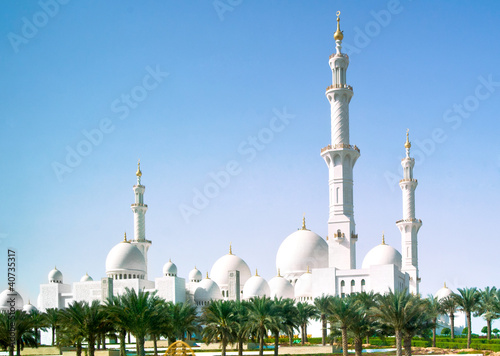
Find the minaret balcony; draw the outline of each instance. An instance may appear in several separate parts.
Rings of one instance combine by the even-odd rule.
[[[354,91],[353,90],[352,86],[345,84],[332,84],[326,88],[326,92],[327,92],[334,89],[346,89],[352,91]]]
[[[396,221],[396,224],[403,223],[417,223],[422,224],[422,220],[420,219],[412,218],[408,218],[410,219],[403,219]]]
[[[132,206],[130,207],[146,207],[147,209],[148,205],[147,204],[135,203],[130,205]]]
[[[330,55],[329,58],[330,59],[334,58],[335,57],[344,57],[348,59],[349,59],[349,56],[345,53],[334,53]]]
[[[401,178],[400,183],[407,182],[417,182],[417,179],[413,179],[405,178],[406,179],[402,179]]]
[[[322,153],[329,150],[340,149],[351,149],[356,151],[359,153],[360,153],[360,149],[355,145],[351,145],[342,143],[338,143],[340,144],[330,145],[330,144],[325,147],[321,149],[321,153]]]

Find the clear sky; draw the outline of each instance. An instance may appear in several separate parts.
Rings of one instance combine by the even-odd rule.
[[[124,232],[133,237],[133,190],[137,160],[141,158],[146,204],[146,235],[153,243],[149,255],[149,278],[158,277],[170,257],[184,278],[195,265],[204,273],[230,248],[268,280],[276,274],[275,256],[281,242],[301,225],[302,214],[306,213],[307,227],[326,238],[328,211],[328,172],[319,150],[330,143],[330,107],[323,90],[332,82],[327,58],[334,52],[335,12],[340,9],[345,51],[351,56],[346,81],[355,88],[350,107],[351,142],[362,150],[354,171],[354,200],[358,239],[357,254],[359,268],[366,253],[380,242],[384,230],[386,242],[400,250],[400,234],[394,222],[402,218],[401,190],[396,183],[402,175],[400,160],[404,154],[405,131],[408,127],[417,164],[416,216],[424,221],[419,234],[419,260],[422,294],[434,293],[446,282],[450,288],[498,286],[499,214],[500,146],[499,142],[500,80],[498,35],[500,31],[500,3],[493,1],[258,1],[236,0],[204,1],[5,1],[0,12],[0,157],[1,177],[0,266],[5,266],[0,281],[6,288],[7,248],[15,248],[18,263],[17,289],[34,304],[40,287],[55,264],[63,273],[65,283],[78,281],[87,271],[95,280],[105,276],[106,253],[123,238]],[[214,175],[228,170],[233,174],[205,201],[193,201],[197,191],[214,188]],[[279,129],[271,123],[277,113],[282,117]]]

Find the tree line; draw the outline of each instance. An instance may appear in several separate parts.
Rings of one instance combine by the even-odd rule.
[[[150,291],[127,289],[122,295],[109,298],[104,302],[74,302],[64,309],[47,309],[44,313],[15,311],[13,326],[6,313],[0,313],[0,346],[9,350],[9,356],[19,353],[25,346],[36,347],[39,343],[38,336],[40,330],[52,329],[52,345],[65,346],[75,346],[77,355],[82,356],[82,345],[87,344],[88,356],[94,356],[95,348],[106,347],[106,338],[119,338],[121,356],[125,356],[126,339],[133,335],[136,341],[136,355],[145,356],[144,345],[146,337],[153,341],[155,355],[157,355],[157,339],[166,338],[171,342],[188,339],[193,335],[200,335],[206,343],[220,342],[223,356],[225,356],[228,345],[236,345],[241,356],[244,344],[255,341],[259,346],[259,355],[263,355],[265,340],[270,334],[274,339],[274,352],[277,356],[280,335],[288,335],[288,342],[292,347],[295,330],[299,332],[302,345],[307,341],[307,328],[312,320],[320,320],[322,328],[322,345],[337,337],[341,337],[343,356],[348,356],[348,338],[352,339],[356,356],[361,356],[363,342],[373,336],[395,336],[397,356],[402,356],[404,346],[405,356],[411,356],[411,342],[414,336],[428,336],[432,331],[432,346],[436,345],[437,317],[445,313],[450,319],[451,338],[454,339],[454,317],[457,311],[465,312],[467,323],[467,348],[471,343],[471,316],[481,316],[487,321],[487,335],[490,340],[492,321],[500,317],[500,291],[493,287],[482,290],[475,288],[463,288],[443,299],[439,300],[431,295],[425,298],[402,291],[390,291],[384,295],[371,292],[354,293],[344,297],[323,295],[314,299],[314,303],[296,302],[292,299],[254,297],[247,301],[232,301],[216,300],[203,307],[201,315],[197,313],[197,307],[190,302],[178,303],[168,302]],[[9,332],[12,325],[16,330],[16,342],[12,343]]]

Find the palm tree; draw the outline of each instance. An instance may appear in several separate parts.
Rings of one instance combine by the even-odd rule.
[[[173,339],[175,340],[179,339],[184,341],[187,334],[189,337],[192,333],[196,333],[200,331],[196,310],[196,306],[187,301],[183,303],[169,303],[169,308],[168,308],[170,316],[172,319],[172,324],[173,328],[172,333]]]
[[[207,344],[215,340],[220,339],[222,351],[220,356],[225,356],[226,352],[227,344],[236,340],[236,336],[238,328],[238,317],[235,306],[235,303],[231,301],[217,300],[212,302],[203,309],[202,321],[205,326],[203,330],[203,335],[207,340]]]
[[[486,287],[484,290],[480,291],[479,305],[477,310],[474,316],[483,316],[487,323],[487,339],[491,341],[491,325],[493,320],[500,318],[500,308],[499,291],[497,291],[496,287]]]
[[[470,348],[471,340],[471,314],[477,310],[479,305],[480,294],[477,288],[474,287],[470,288],[458,288],[458,294],[456,294],[456,299],[459,309],[466,314],[467,326],[467,348]]]
[[[150,331],[151,319],[158,317],[158,309],[153,298],[155,294],[148,291],[140,290],[137,292],[133,289],[126,288],[125,293],[120,296],[121,302],[121,308],[116,306],[112,308],[114,313],[116,313],[122,320],[126,326],[127,330],[131,332],[136,338],[136,352],[138,356],[145,356],[144,345],[145,341],[145,337]]]
[[[14,314],[14,318],[9,320],[14,321],[15,329],[16,352],[17,356],[21,356],[21,350],[26,346],[33,347],[37,347],[34,331],[34,324],[33,320],[30,315],[25,312],[20,310],[16,310]],[[12,314],[10,314],[8,318],[12,318]]]
[[[377,304],[373,309],[374,316],[380,319],[382,324],[394,330],[396,341],[396,356],[402,356],[402,341],[404,329],[407,325],[421,310],[415,296],[408,294],[406,289],[394,291],[389,290],[389,293],[378,296],[377,300]]]
[[[341,331],[342,339],[342,346],[343,356],[348,356],[348,335],[347,333],[349,324],[357,315],[359,306],[358,305],[353,297],[349,295],[349,296],[343,298],[336,296],[332,298],[328,312],[331,324],[338,324]]]
[[[432,319],[435,314],[431,314],[432,312],[430,305],[430,300],[423,300],[418,296],[411,295],[412,302],[414,307],[419,311],[408,319],[403,329],[403,339],[405,354],[405,356],[411,356],[412,351],[411,348],[411,344],[412,338],[418,335],[422,336],[426,334],[431,328],[435,328],[436,324]]]
[[[322,345],[324,346],[326,345],[327,329],[327,314],[328,310],[331,300],[332,296],[327,295],[327,296],[323,295],[320,297],[318,297],[314,299],[314,304],[319,312],[320,318],[322,325]]]
[[[238,344],[238,356],[243,356],[243,346],[244,342],[248,340],[249,330],[247,326],[248,318],[248,309],[246,306],[246,302],[234,301],[234,305],[237,322],[236,327],[236,340]]]
[[[157,310],[157,317],[150,319],[149,334],[153,341],[154,355],[158,355],[158,348],[157,343],[158,339],[162,336],[169,338],[169,341],[172,342],[173,334],[173,323],[172,318],[170,312],[170,306],[171,302],[167,302],[162,298],[154,296],[152,302]]]
[[[432,333],[433,331],[432,347],[436,347],[436,337],[437,319],[439,315],[443,313],[443,308],[441,304],[438,299],[431,294],[429,294],[427,300],[427,309],[426,311],[430,318],[431,318],[433,324]]]
[[[52,346],[54,346],[56,341],[57,329],[59,327],[60,319],[60,310],[56,308],[50,308],[46,310],[44,314],[44,318],[46,325],[50,327],[52,331]]]
[[[269,330],[275,327],[277,323],[275,307],[274,303],[269,297],[264,296],[262,297],[253,297],[246,304],[249,310],[247,324],[248,330],[252,335],[256,336],[259,341],[259,356],[263,355],[264,338],[267,336]]]
[[[94,356],[96,340],[101,332],[101,328],[105,317],[105,314],[98,300],[94,300],[92,303],[84,302],[73,302],[69,307],[62,311],[61,317],[64,322],[63,325],[74,331],[77,342],[77,348],[78,346],[78,340],[81,344],[81,336],[88,342],[88,352],[89,356]]]
[[[440,300],[440,303],[443,310],[449,316],[450,320],[450,326],[451,340],[454,340],[454,322],[455,314],[457,310],[458,306],[457,301],[455,294],[451,294],[451,295],[445,298]]]
[[[11,342],[11,338],[10,331],[11,324],[8,313],[0,313],[0,346],[4,349],[8,349],[9,353],[9,356],[13,356],[14,354],[14,349],[15,345]]]
[[[297,309],[293,300],[289,298],[279,298],[275,297],[273,302],[274,302],[276,309],[276,320],[277,324],[275,326],[272,330],[274,338],[274,356],[278,356],[279,338],[280,332],[283,332],[287,335],[293,334],[293,329],[298,328],[298,324],[296,316],[297,314]]]
[[[377,321],[373,318],[370,312],[371,308],[376,305],[377,294],[372,291],[367,292],[363,291],[355,294],[355,298],[365,311],[366,311],[369,318],[369,329],[366,336],[366,344],[369,344],[369,340],[370,336],[374,334],[378,325]]]
[[[297,305],[297,316],[298,320],[301,330],[301,342],[302,346],[307,340],[307,326],[311,319],[318,319],[319,313],[315,306],[310,304],[306,302],[298,302]]]
[[[76,356],[82,356],[82,343],[84,340],[85,336],[82,329],[80,329],[79,325],[83,324],[84,316],[85,312],[82,302],[75,302],[70,305],[63,311],[61,311],[60,321],[62,329],[60,334],[61,334],[58,338],[58,344],[61,346],[67,346],[76,345]]]
[[[121,303],[121,298],[117,296],[112,296],[106,300],[104,308],[104,312],[107,319],[111,321],[118,331],[120,342],[120,356],[126,356],[126,350],[125,346],[127,329],[126,321],[124,321],[121,317],[123,313],[123,307]]]

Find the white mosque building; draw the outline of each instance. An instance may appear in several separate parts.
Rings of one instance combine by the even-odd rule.
[[[133,186],[135,201],[131,206],[134,217],[134,239],[124,238],[109,251],[105,262],[106,277],[94,280],[86,274],[77,282],[65,285],[62,272],[55,268],[49,272],[47,283],[41,284],[37,304],[39,310],[43,311],[49,308],[65,308],[74,301],[105,300],[108,296],[122,294],[126,288],[153,291],[168,301],[177,302],[190,301],[201,307],[216,299],[234,300],[247,299],[256,296],[282,297],[313,303],[314,298],[323,295],[344,295],[364,291],[383,292],[406,289],[418,295],[420,279],[418,267],[417,234],[423,222],[415,217],[415,191],[418,181],[413,177],[414,159],[410,155],[411,144],[407,132],[405,145],[406,155],[401,162],[404,174],[400,182],[403,199],[403,217],[395,223],[401,232],[401,252],[385,243],[384,239],[367,253],[359,269],[356,262],[356,244],[358,239],[354,217],[353,194],[353,167],[360,155],[359,147],[351,144],[349,138],[349,104],[353,94],[353,88],[347,84],[346,75],[350,57],[341,51],[343,35],[337,17],[337,30],[334,35],[337,51],[329,57],[329,63],[332,73],[332,84],[326,90],[326,95],[331,107],[331,143],[321,150],[321,157],[325,160],[329,175],[328,183],[329,205],[328,236],[324,238],[306,228],[305,218],[301,229],[297,230],[284,239],[276,255],[277,276],[267,281],[257,273],[253,275],[245,261],[233,253],[230,246],[229,253],[216,260],[206,277],[195,267],[186,279],[177,275],[177,266],[170,260],[164,265],[161,277],[150,280],[147,255],[152,242],[146,239],[145,216],[148,208],[144,199],[145,186],[141,184],[142,173],[139,164],[137,172],[137,184]],[[0,296],[0,308],[3,304],[3,292]],[[19,295],[18,307],[24,303]]]

